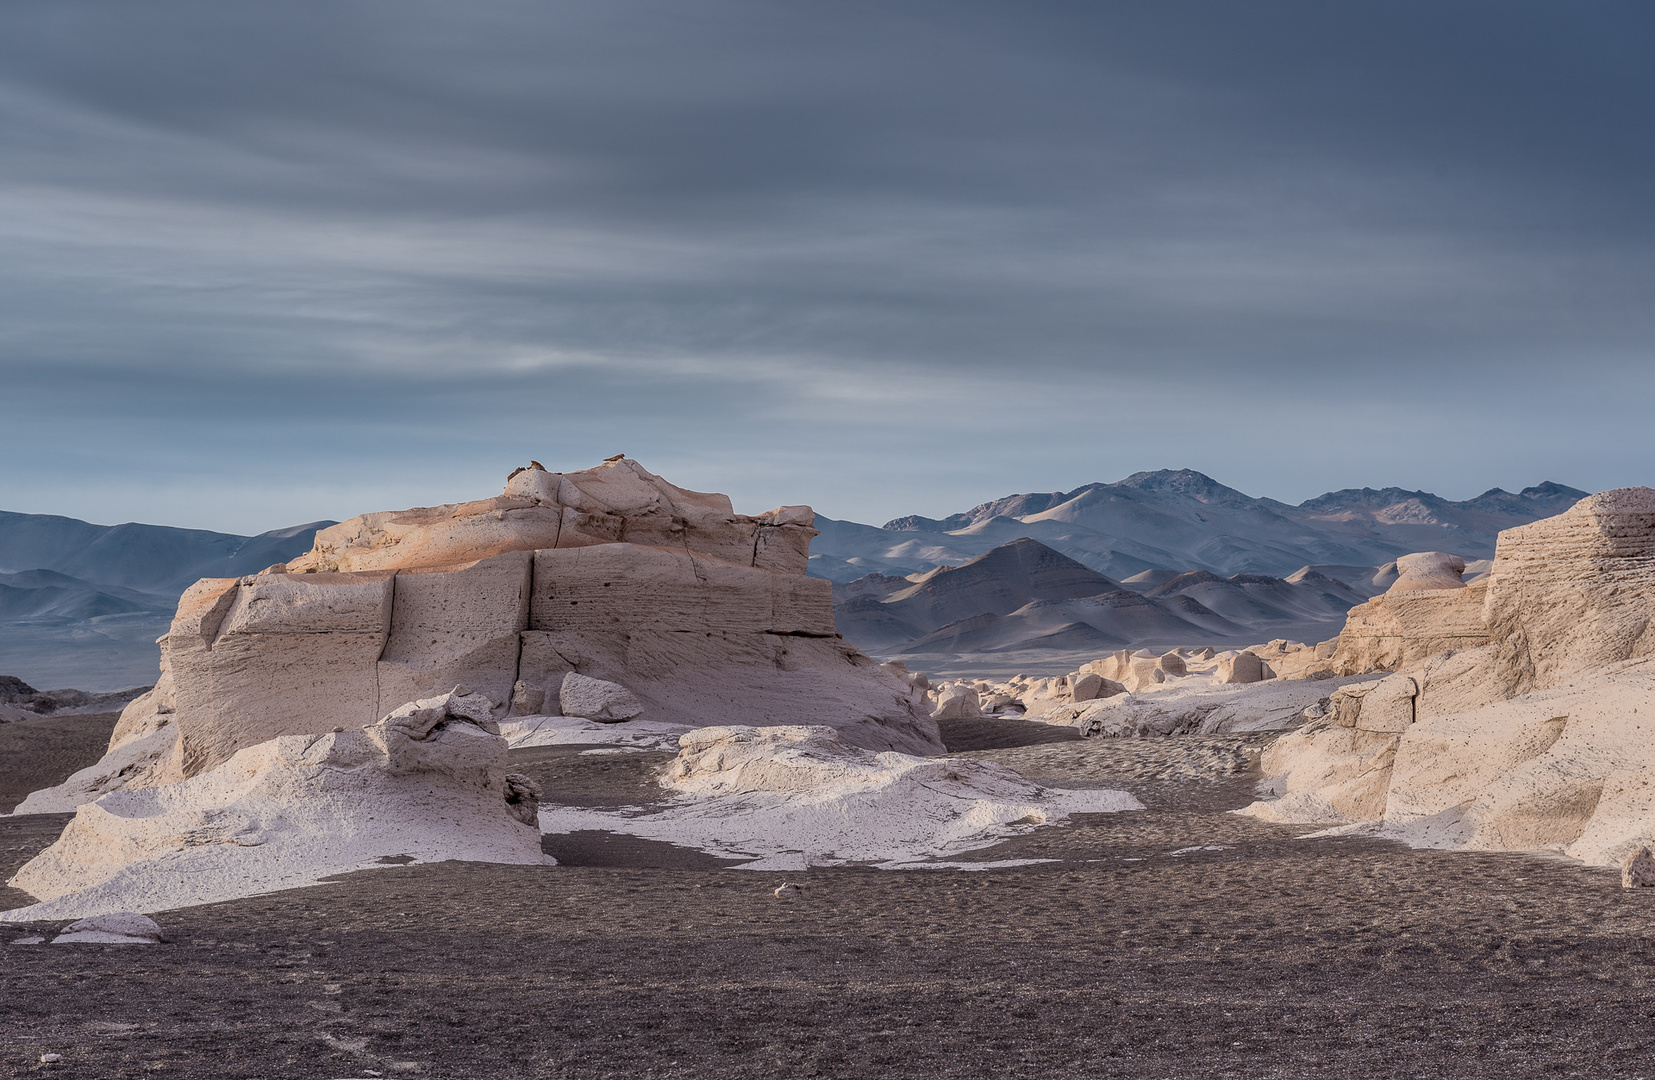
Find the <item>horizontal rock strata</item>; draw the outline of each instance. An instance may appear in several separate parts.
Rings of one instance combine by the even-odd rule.
[[[1340,642],[1341,661],[1403,666],[1395,675],[1338,690],[1326,717],[1277,741],[1262,757],[1278,796],[1255,803],[1247,812],[1279,821],[1367,823],[1368,830],[1431,846],[1485,849],[1549,849],[1608,866],[1655,840],[1655,496],[1655,492],[1635,487],[1590,496],[1559,516],[1501,533],[1492,571],[1482,588],[1395,591],[1375,600],[1402,628],[1397,649],[1375,647],[1374,615],[1355,609]]]
[[[245,578],[202,580],[185,593],[162,647],[162,677],[155,690],[127,708],[111,742],[112,749],[143,739],[142,759],[115,776],[95,770],[69,790],[34,800],[39,808],[115,787],[175,782],[218,766],[242,749],[276,737],[362,727],[399,705],[462,684],[508,709],[510,701],[556,703],[569,672],[617,683],[636,696],[645,719],[701,725],[710,721],[773,724],[805,719],[838,728],[850,745],[928,753],[942,748],[922,695],[837,637],[828,582],[806,576],[813,517],[809,507],[786,506],[759,516],[736,515],[726,497],[678,488],[623,458],[583,472],[558,474],[536,466],[515,472],[498,499],[362,516],[319,532],[311,553]]]

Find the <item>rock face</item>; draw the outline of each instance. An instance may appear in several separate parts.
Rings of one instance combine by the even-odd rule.
[[[702,724],[707,718],[767,724],[795,719],[806,700],[812,720],[840,728],[851,744],[928,753],[942,748],[916,690],[837,637],[828,582],[805,576],[813,518],[809,507],[785,506],[755,517],[734,514],[727,497],[678,489],[628,459],[561,475],[536,467],[515,471],[497,499],[362,516],[318,532],[312,552],[255,576],[200,581],[185,593],[162,647],[162,679],[123,714],[110,748],[147,739],[123,777],[104,769],[55,795],[57,802],[83,796],[89,788],[168,783],[210,771],[244,749],[277,737],[365,727],[398,705],[465,683],[505,708],[558,699],[569,673],[620,685],[650,720]]]
[[[114,792],[80,808],[58,841],[30,861],[8,882],[42,901],[6,914],[12,920],[52,919],[135,910],[158,911],[306,884],[333,873],[362,868],[385,856],[543,864],[539,831],[514,814],[505,772],[506,742],[492,728],[486,698],[451,693],[409,704],[369,727],[316,735],[282,736],[240,751],[224,764],[177,784]]]
[[[1376,668],[1396,660],[1407,670],[1335,692],[1327,717],[1279,739],[1263,757],[1280,797],[1255,803],[1248,812],[1278,821],[1369,822],[1368,829],[1420,844],[1481,849],[1549,849],[1608,866],[1655,841],[1655,495],[1655,491],[1636,487],[1590,496],[1556,517],[1502,533],[1491,575],[1470,587],[1391,592],[1382,597],[1402,626],[1398,648],[1367,653]],[[1373,625],[1354,612],[1339,649],[1347,662],[1364,654],[1347,646]]]
[[[1655,489],[1641,487],[1609,491],[1585,498],[1564,514],[1501,533],[1483,614],[1491,639],[1497,643],[1497,672],[1506,691],[1514,693],[1557,686],[1579,670],[1655,654]]]
[[[1328,666],[1334,671],[1345,675],[1396,670],[1446,650],[1471,648],[1488,643],[1490,632],[1483,611],[1489,582],[1468,586],[1461,579],[1465,563],[1457,556],[1431,551],[1397,559],[1398,577],[1385,593],[1351,609]]]

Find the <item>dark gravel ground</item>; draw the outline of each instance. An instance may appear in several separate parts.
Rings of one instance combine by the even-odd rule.
[[[59,783],[74,772],[97,761],[105,751],[119,714],[118,710],[108,713],[32,718],[0,725],[0,813],[8,813],[31,792]]]
[[[1414,852],[1366,839],[1316,840],[1224,812],[1251,799],[1249,776],[1223,772],[1225,745],[1167,739],[1045,744],[1008,725],[1009,749],[976,751],[1046,778],[1107,785],[1115,768],[1149,808],[1034,831],[974,857],[1057,859],[1030,867],[972,872],[821,869],[783,875],[726,869],[696,853],[595,832],[547,839],[565,866],[532,868],[453,863],[359,872],[324,886],[159,915],[171,941],[158,947],[0,945],[0,1077],[576,1077],[1092,1077],[1215,1078],[1655,1076],[1655,895],[1620,890],[1617,876],[1542,857]],[[585,756],[562,748],[514,752],[514,763],[569,801],[602,806],[652,797],[651,770],[665,755]],[[53,836],[62,819],[0,819],[0,849],[9,869]],[[1216,762],[1204,777],[1156,779],[1171,759]],[[784,879],[804,886],[790,899],[771,894]]]

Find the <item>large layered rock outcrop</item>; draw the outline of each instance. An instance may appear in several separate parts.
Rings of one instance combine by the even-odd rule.
[[[702,725],[711,721],[764,725],[808,720],[837,728],[851,745],[925,753],[942,750],[936,729],[912,688],[837,637],[829,582],[806,577],[813,518],[808,506],[784,506],[758,516],[737,515],[726,496],[681,490],[623,457],[582,472],[551,473],[536,464],[512,473],[502,496],[470,503],[363,515],[319,532],[311,553],[253,576],[200,581],[184,594],[162,648],[162,677],[155,690],[127,709],[110,743],[123,754],[119,770],[92,768],[69,789],[36,798],[28,809],[66,809],[63,803],[117,788],[174,782],[213,769],[242,749],[281,736],[364,727],[402,704],[462,684],[506,707],[521,684],[522,696],[556,703],[568,672],[618,683],[638,698],[646,719]]]
[[[1369,829],[1422,844],[1485,849],[1548,849],[1607,865],[1655,838],[1655,679],[1655,490],[1634,487],[1589,496],[1561,515],[1502,533],[1492,571],[1483,587],[1407,593],[1396,607],[1430,596],[1404,638],[1404,670],[1369,683],[1343,687],[1325,719],[1279,739],[1263,756],[1278,797],[1255,803],[1248,812],[1273,820],[1371,823]],[[1438,598],[1480,593],[1476,635],[1464,614],[1470,602]],[[1472,643],[1468,649],[1448,646],[1417,660],[1407,649],[1456,640]],[[1366,626],[1354,612],[1346,633],[1358,639]],[[1420,613],[1435,610],[1438,623]]]

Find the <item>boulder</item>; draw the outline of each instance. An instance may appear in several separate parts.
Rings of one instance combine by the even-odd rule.
[[[1182,654],[1175,649],[1159,657],[1157,664],[1161,671],[1170,676],[1184,677],[1188,673],[1186,662]]]
[[[509,715],[516,716],[541,715],[545,705],[546,693],[544,689],[520,680],[514,683]]]
[[[164,940],[161,928],[154,920],[140,913],[127,911],[105,914],[77,920],[66,927],[52,940],[52,944],[90,943],[95,944],[155,944]]]
[[[1621,866],[1623,888],[1642,888],[1655,887],[1655,856],[1647,846],[1641,846],[1623,859]]]
[[[539,803],[544,793],[540,785],[527,775],[519,773],[506,773],[504,778],[505,790],[505,800],[508,812],[513,818],[524,824],[538,829],[538,815]]]
[[[953,720],[980,717],[982,713],[978,692],[974,687],[961,684],[957,684],[943,688],[939,695],[932,715],[934,720]]]
[[[564,716],[576,717],[602,722],[621,722],[635,718],[643,712],[643,706],[631,692],[619,684],[578,674],[572,671],[564,675],[559,692],[560,708]]]
[[[1216,671],[1216,679],[1220,684],[1244,684],[1262,681],[1266,678],[1266,666],[1261,658],[1251,651],[1243,651],[1230,656],[1224,656],[1219,659]]]
[[[1070,677],[1071,691],[1071,700],[1075,702],[1081,702],[1095,699],[1101,696],[1104,685],[1104,680],[1101,676],[1091,673]]]
[[[1387,588],[1388,593],[1424,590],[1460,589],[1466,587],[1462,577],[1466,568],[1465,560],[1459,556],[1442,552],[1425,552],[1402,556],[1396,560],[1398,579]]]

